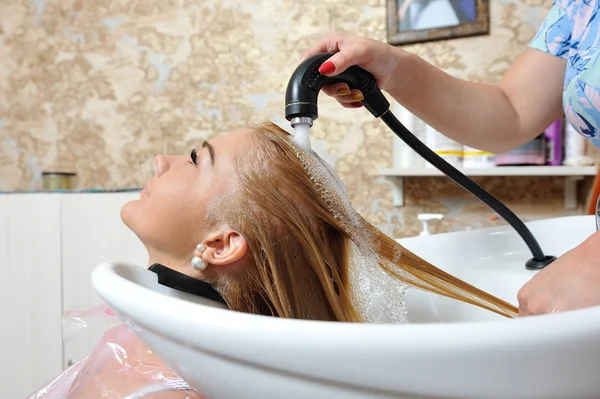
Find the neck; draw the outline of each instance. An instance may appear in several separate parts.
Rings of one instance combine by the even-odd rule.
[[[170,269],[175,270],[179,272],[187,275],[191,277],[198,277],[196,272],[192,269],[190,264],[191,260],[191,256],[187,259],[183,259],[183,257],[179,257],[159,251],[151,247],[147,247],[149,261],[147,267],[157,263],[162,265]]]

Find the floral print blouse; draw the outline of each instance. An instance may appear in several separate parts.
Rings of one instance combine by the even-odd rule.
[[[567,121],[581,134],[590,140],[595,146],[600,147],[600,63],[599,59],[600,47],[599,0],[555,0],[552,7],[543,24],[529,46],[535,48],[555,56],[564,58],[567,62],[564,84],[563,99],[563,106]]]

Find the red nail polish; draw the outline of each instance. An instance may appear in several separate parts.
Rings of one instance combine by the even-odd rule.
[[[320,73],[324,75],[329,74],[335,71],[335,66],[332,61],[328,61],[326,62],[320,66],[319,71]]]

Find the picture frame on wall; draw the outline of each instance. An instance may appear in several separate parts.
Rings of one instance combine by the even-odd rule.
[[[484,35],[489,34],[489,0],[387,0],[387,42],[395,46],[456,38]]]

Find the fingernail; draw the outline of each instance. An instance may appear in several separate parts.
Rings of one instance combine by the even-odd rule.
[[[349,89],[345,88],[341,88],[337,90],[337,94],[340,95],[348,95],[352,92]]]
[[[364,98],[362,94],[360,93],[356,93],[351,96],[351,100],[356,101],[362,101]]]
[[[360,102],[354,102],[356,103],[351,103],[352,106],[356,108],[359,108],[363,106],[364,105]]]
[[[324,75],[327,74],[331,73],[335,71],[335,66],[331,61],[327,61],[319,67],[319,72]]]

